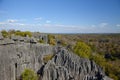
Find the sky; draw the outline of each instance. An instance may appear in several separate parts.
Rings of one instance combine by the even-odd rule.
[[[12,29],[26,31],[33,31],[48,33],[120,33],[120,0],[0,0],[0,30],[8,30]]]

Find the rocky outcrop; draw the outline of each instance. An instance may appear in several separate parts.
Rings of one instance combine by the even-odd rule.
[[[45,44],[46,43],[47,45],[48,41],[48,35],[44,33],[41,33],[35,32],[31,35],[34,35],[32,36],[39,40],[43,40]]]
[[[20,44],[14,44],[0,45],[0,80],[15,80],[20,77],[21,73],[23,72],[25,68],[29,68],[37,72],[42,65],[43,65],[42,56],[48,54],[52,53],[53,52],[52,48],[53,49],[51,46],[47,45],[39,44],[26,43],[22,43]]]
[[[8,38],[3,39],[5,40],[0,40],[0,45],[3,45],[14,44],[14,41]]]
[[[39,75],[40,75],[40,80],[109,80],[111,79],[107,77],[99,66],[95,64],[95,62],[87,59],[81,58],[69,51],[64,48],[60,47],[54,47],[47,44],[43,44],[37,43],[35,39],[34,38],[29,38],[28,40],[30,39],[30,42],[24,42],[26,41],[20,42],[16,42],[16,40],[18,41],[22,39],[13,37],[10,39],[8,39],[0,40],[4,42],[4,44],[3,45],[0,41],[0,45],[0,80],[14,80],[18,79],[25,68],[29,68],[33,70]],[[48,62],[44,62],[43,57],[44,59],[44,55],[49,55],[47,54],[51,55],[50,54],[54,55]]]
[[[44,65],[44,67],[41,79],[44,80],[112,80],[106,76],[102,70],[98,65],[96,65],[94,61],[91,61],[87,59],[81,58],[77,56],[72,53],[71,53],[65,49],[62,49],[58,52],[57,52],[53,59],[48,62],[48,63]]]

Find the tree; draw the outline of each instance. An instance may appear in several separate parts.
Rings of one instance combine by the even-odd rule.
[[[56,44],[55,37],[54,35],[50,35],[49,33],[48,38],[48,43],[51,45],[55,45]]]
[[[7,31],[6,30],[2,30],[1,32],[3,37],[5,38],[9,36]]]
[[[90,58],[91,54],[91,49],[86,43],[82,42],[79,41],[79,43],[78,41],[74,47],[74,52],[79,56],[85,58]]]

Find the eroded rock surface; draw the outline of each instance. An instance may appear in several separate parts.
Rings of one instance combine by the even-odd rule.
[[[65,49],[62,49],[58,52],[57,52],[53,59],[48,62],[45,66],[43,71],[43,75],[41,79],[44,80],[112,80],[106,76],[102,70],[98,65],[96,65],[94,61],[91,61],[87,59],[81,58],[77,56],[72,53],[71,53]]]
[[[29,68],[37,72],[42,65],[43,65],[42,56],[46,54],[49,54],[53,52],[52,47],[48,45],[38,44],[24,43],[20,43],[22,44],[12,44],[0,45],[0,80],[16,80],[16,78],[19,78],[21,74],[24,70],[25,68]]]
[[[4,39],[3,38],[1,31],[0,34],[0,40]]]
[[[42,44],[38,43],[32,38],[31,42],[16,42],[16,38],[17,40],[21,40],[21,38],[20,38],[12,37],[14,38],[1,40],[4,44],[0,43],[0,80],[14,80],[18,79],[25,68],[29,68],[33,70],[39,75],[40,75],[40,80],[111,80],[111,79],[107,77],[99,66],[95,64],[95,62],[87,59],[81,58],[69,51],[64,48],[60,47],[54,47],[47,44]],[[54,55],[46,64],[43,60],[44,55],[48,55],[49,54],[54,54]]]

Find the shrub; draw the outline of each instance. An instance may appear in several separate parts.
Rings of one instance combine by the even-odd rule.
[[[31,37],[32,35],[33,34],[29,31],[25,31],[24,34],[25,38],[27,36]]]
[[[6,30],[2,30],[1,32],[3,37],[5,38],[9,36],[8,32]]]
[[[28,31],[23,32],[19,31],[17,31],[16,30],[15,35],[18,35],[24,37],[28,36],[31,37],[32,35],[32,33]]]
[[[45,55],[43,58],[43,61],[46,63],[53,58],[54,55],[52,54],[47,54],[49,55]]]
[[[45,41],[41,39],[37,42],[41,43],[45,43]]]
[[[106,63],[105,68],[105,73],[109,76],[115,80],[120,80],[120,74],[119,76],[120,72],[120,68],[116,66],[115,66],[112,64]]]
[[[48,43],[51,45],[55,45],[56,43],[55,38],[56,37],[52,35],[48,35]]]
[[[91,55],[90,59],[95,61],[96,63],[102,67],[105,72],[106,59],[105,61],[105,59],[102,55],[98,54],[96,54],[92,56]]]
[[[38,80],[37,74],[33,73],[35,72],[30,69],[25,69],[21,76],[22,78],[22,80]]]
[[[78,41],[80,42],[77,42],[73,49],[74,52],[79,56],[85,58],[90,58],[91,54],[91,49],[86,43],[82,42]]]

